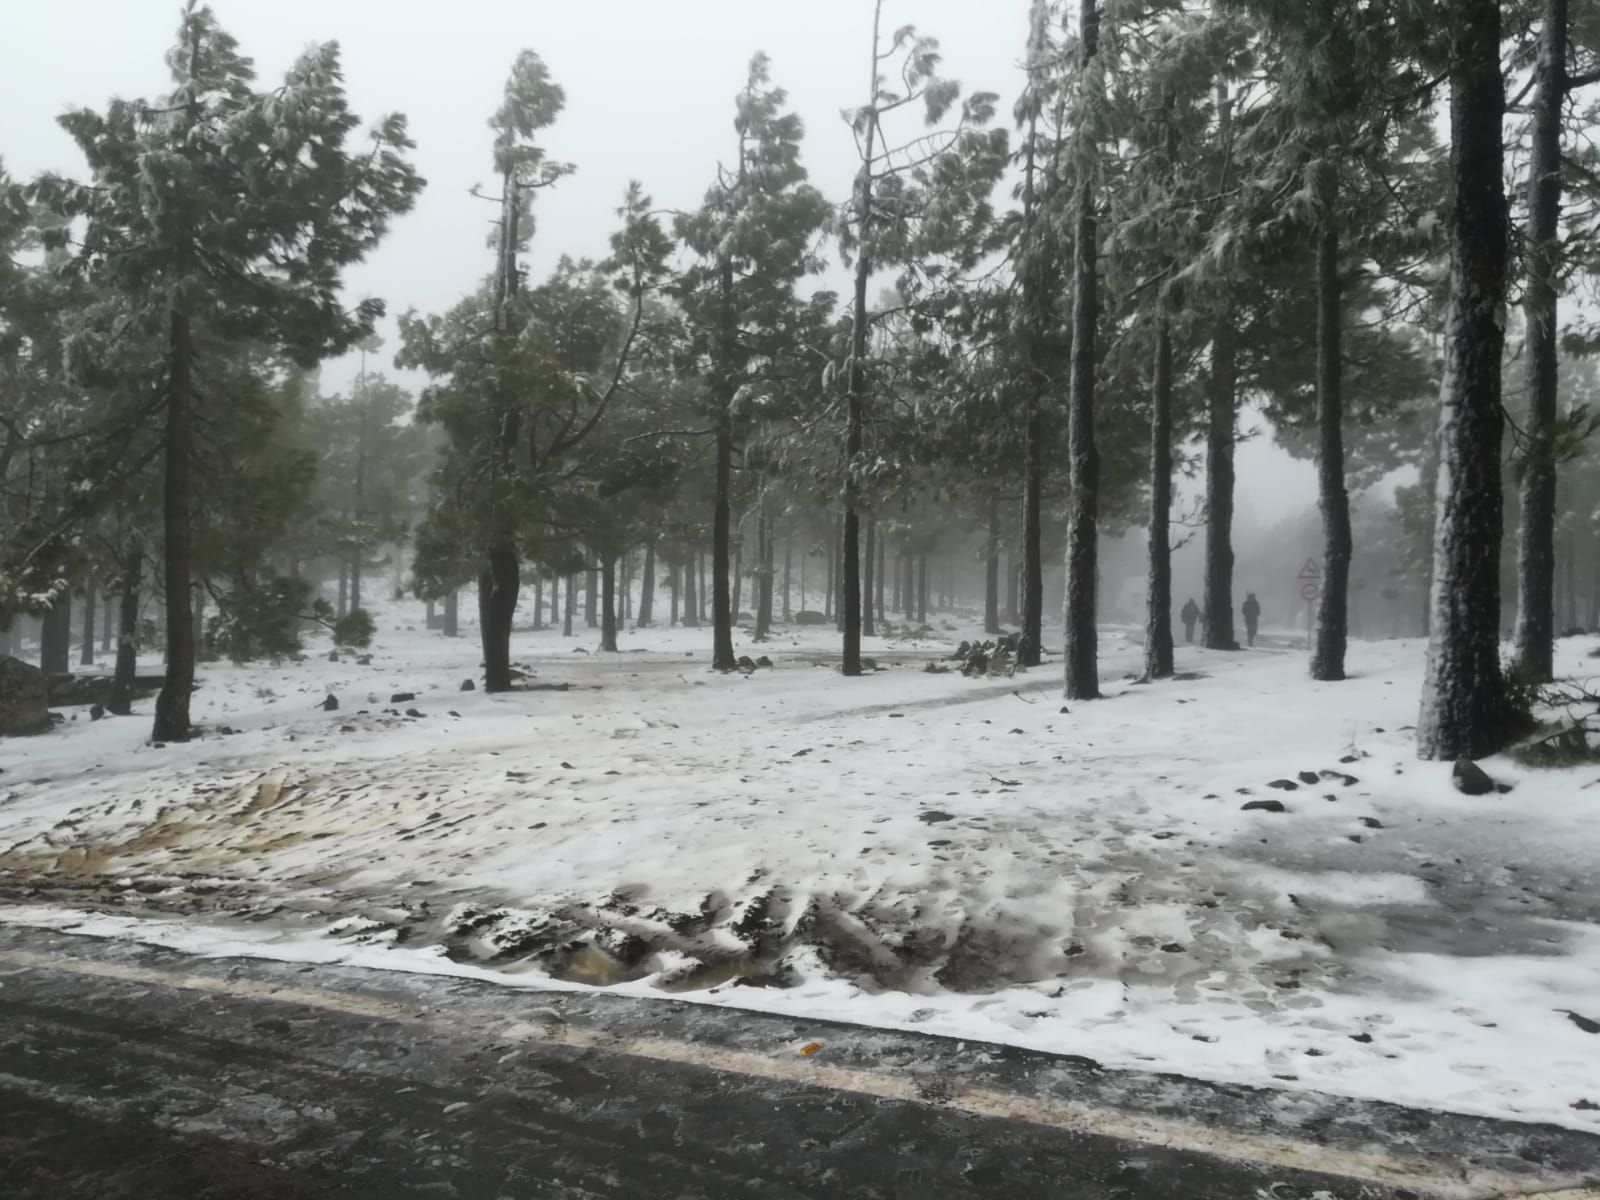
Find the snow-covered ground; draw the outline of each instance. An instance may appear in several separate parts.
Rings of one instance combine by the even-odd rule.
[[[594,634],[519,633],[513,645],[533,687],[507,696],[459,690],[479,661],[471,628],[457,641],[422,630],[418,605],[383,613],[370,664],[316,656],[279,666],[204,666],[194,711],[212,732],[190,745],[148,746],[148,719],[89,721],[85,711],[47,737],[0,744],[0,919],[138,937],[196,949],[491,975],[522,987],[597,987],[919,1030],[1089,1056],[1109,1065],[1344,1094],[1600,1130],[1600,1041],[1566,1011],[1600,1020],[1600,768],[1549,773],[1485,763],[1512,792],[1468,799],[1451,789],[1448,765],[1418,763],[1412,747],[1422,648],[1417,642],[1355,643],[1350,682],[1313,684],[1291,639],[1232,655],[1179,647],[1181,679],[1150,687],[1133,682],[1141,653],[1131,632],[1109,629],[1101,639],[1106,701],[1062,707],[1057,669],[976,681],[923,669],[971,629],[939,620],[939,639],[869,642],[881,671],[853,681],[835,673],[832,629],[793,631],[739,653],[770,654],[777,666],[746,676],[708,673],[708,630],[626,631],[621,655],[594,654]],[[1562,642],[1564,668],[1580,673],[1589,642]],[[1243,810],[1253,800],[1281,800],[1286,812]]]

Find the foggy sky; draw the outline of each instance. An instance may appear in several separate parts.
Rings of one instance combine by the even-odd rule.
[[[864,100],[869,66],[870,0],[456,0],[212,0],[213,9],[270,84],[308,44],[340,41],[352,108],[365,122],[394,109],[407,114],[427,189],[369,261],[349,272],[349,298],[377,295],[389,304],[384,367],[393,353],[392,317],[409,308],[439,312],[473,289],[492,264],[485,244],[492,208],[467,194],[473,183],[490,183],[488,116],[497,105],[508,68],[519,49],[536,49],[567,93],[567,109],[545,138],[551,157],[576,163],[578,172],[538,198],[529,270],[540,277],[560,254],[602,257],[625,185],[637,177],[662,209],[696,206],[732,143],[733,101],[752,53],[764,49],[772,58],[772,76],[807,123],[805,158],[815,184],[831,198],[845,197],[856,164],[854,142],[839,112]],[[72,106],[102,106],[111,95],[155,95],[169,86],[162,56],[172,42],[181,6],[174,0],[50,0],[7,4],[8,63],[0,78],[0,154],[13,178],[26,179],[45,169],[80,175],[82,159],[53,118]],[[942,41],[946,72],[973,89],[999,92],[1005,121],[1020,84],[1028,0],[889,0],[884,28],[911,23]],[[1266,525],[1315,498],[1314,472],[1260,437],[1241,445],[1238,456],[1240,503]],[[342,386],[355,369],[349,362],[327,366],[328,387]]]

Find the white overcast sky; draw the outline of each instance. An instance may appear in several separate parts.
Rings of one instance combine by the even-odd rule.
[[[352,108],[366,120],[395,109],[407,114],[428,188],[372,258],[349,273],[350,296],[378,295],[394,315],[409,308],[438,312],[472,289],[491,265],[485,243],[490,208],[467,194],[472,184],[490,181],[487,117],[496,108],[509,65],[523,47],[537,50],[567,93],[567,109],[546,140],[552,157],[577,163],[577,174],[539,197],[531,269],[537,277],[561,254],[603,256],[625,184],[637,177],[662,208],[697,204],[730,142],[733,101],[752,53],[764,49],[807,127],[806,158],[814,182],[833,199],[847,194],[854,165],[854,143],[839,110],[860,103],[867,83],[871,0],[329,0],[212,0],[212,6],[266,81],[275,81],[305,46],[330,39],[341,43]],[[162,56],[171,42],[181,6],[174,0],[7,0],[7,61],[0,75],[0,154],[12,176],[23,180],[45,169],[79,174],[82,160],[54,117],[71,106],[102,106],[109,97],[157,94],[168,85]],[[967,87],[1000,92],[1005,115],[1017,91],[1029,0],[887,0],[885,29],[911,23],[942,42],[946,71]],[[1315,493],[1311,472],[1259,441],[1240,447],[1241,491],[1265,515],[1306,501]],[[349,365],[331,365],[326,377],[336,387],[349,374]]]

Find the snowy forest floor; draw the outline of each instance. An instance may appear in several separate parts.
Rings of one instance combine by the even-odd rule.
[[[1483,765],[1512,791],[1473,799],[1452,790],[1448,764],[1418,763],[1411,745],[1423,656],[1420,642],[1354,643],[1349,682],[1314,684],[1291,637],[1232,655],[1179,647],[1180,680],[1136,684],[1141,649],[1131,631],[1106,629],[1101,642],[1106,701],[1062,707],[1058,667],[982,681],[923,669],[973,629],[942,619],[937,639],[868,641],[882,670],[854,681],[839,677],[832,629],[789,630],[740,654],[770,654],[776,668],[726,676],[707,673],[709,630],[627,630],[620,655],[592,653],[595,637],[519,632],[513,644],[529,688],[497,696],[459,690],[478,664],[474,629],[453,641],[406,624],[413,604],[381,617],[371,659],[203,667],[194,712],[207,734],[189,745],[149,746],[147,717],[89,722],[86,709],[42,739],[0,741],[0,920],[128,937],[209,953],[352,962],[490,977],[522,987],[600,987],[1074,1053],[1114,1066],[1348,1095],[1600,1131],[1600,1039],[1567,1013],[1600,1019],[1600,768],[1532,772],[1497,758]],[[1591,640],[1561,642],[1561,668],[1581,677]],[[1241,809],[1252,800],[1281,800],[1284,812]]]

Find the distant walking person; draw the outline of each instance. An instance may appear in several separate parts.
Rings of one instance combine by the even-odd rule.
[[[1195,628],[1200,615],[1200,610],[1194,599],[1190,597],[1179,614],[1185,629],[1186,642],[1193,644]]]
[[[1242,606],[1242,611],[1246,627],[1248,644],[1253,647],[1256,638],[1261,608],[1256,596],[1253,592],[1248,594]]]

